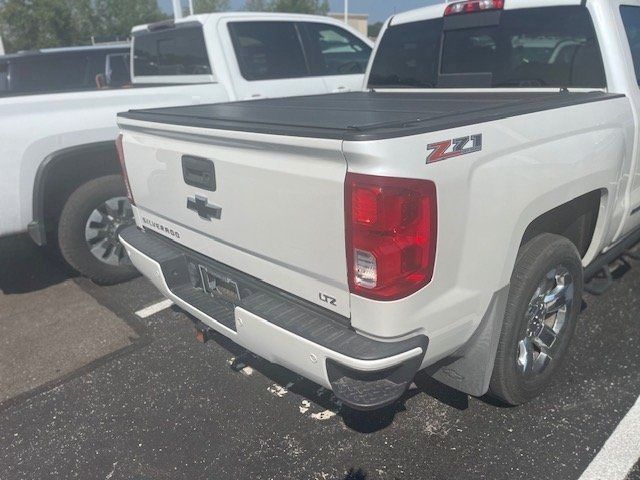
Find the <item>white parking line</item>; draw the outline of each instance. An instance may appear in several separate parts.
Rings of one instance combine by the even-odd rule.
[[[142,318],[146,318],[159,312],[172,306],[173,302],[168,299],[162,301],[147,307],[136,312],[136,315]]]
[[[640,458],[640,397],[635,404],[623,419],[600,451],[580,478],[580,480],[624,480]]]

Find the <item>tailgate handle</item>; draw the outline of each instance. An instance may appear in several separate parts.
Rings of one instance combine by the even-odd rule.
[[[213,161],[203,158],[184,155],[182,158],[182,163],[183,177],[186,184],[209,191],[216,191],[216,184],[215,167]]]

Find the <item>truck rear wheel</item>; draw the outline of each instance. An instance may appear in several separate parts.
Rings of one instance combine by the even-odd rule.
[[[583,270],[580,256],[575,246],[567,239],[557,235],[543,234],[534,238],[521,248],[512,277],[506,311],[489,391],[492,396],[509,405],[520,405],[536,397],[546,388],[566,359],[569,344],[574,334],[581,305],[583,286]]]
[[[81,186],[69,196],[63,208],[58,225],[58,241],[61,253],[67,263],[83,275],[100,284],[113,284],[123,282],[136,276],[137,272],[129,260],[123,247],[119,241],[118,235],[122,229],[134,223],[132,210],[128,200],[122,178],[118,175],[109,175],[92,180]]]

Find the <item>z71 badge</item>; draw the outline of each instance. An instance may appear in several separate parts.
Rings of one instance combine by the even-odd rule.
[[[426,164],[442,161],[450,158],[477,152],[482,150],[482,133],[470,136],[457,138],[452,140],[448,140],[431,144],[428,145],[427,149],[431,152],[427,158]]]

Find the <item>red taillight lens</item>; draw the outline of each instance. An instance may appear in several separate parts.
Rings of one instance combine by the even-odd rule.
[[[429,283],[433,276],[437,234],[437,204],[435,184],[431,181],[373,176],[348,173],[346,180],[346,217],[348,269],[350,289],[352,293],[372,299],[389,301],[399,299],[414,293]]]
[[[117,153],[119,160],[122,174],[126,189],[128,200],[134,205],[134,201],[126,168],[125,161],[123,145],[123,134],[119,134],[116,139],[116,147]]]
[[[470,0],[453,3],[447,6],[445,12],[445,16],[456,15],[458,14],[478,12],[492,10],[500,10],[504,8],[505,0]]]

